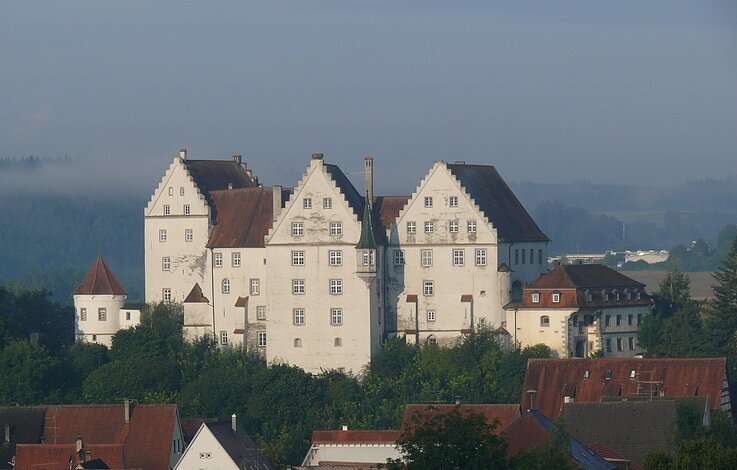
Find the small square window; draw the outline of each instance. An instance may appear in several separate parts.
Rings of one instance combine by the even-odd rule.
[[[189,204],[185,204],[183,207],[183,211],[184,215],[190,215],[191,213],[190,205]]]
[[[227,345],[228,343],[228,332],[226,331],[220,331],[220,343],[223,345]]]
[[[331,279],[330,282],[329,287],[329,291],[331,295],[342,295],[343,293],[343,287],[342,280],[336,279]]]
[[[560,301],[560,293],[553,293],[552,296],[552,302],[555,303],[559,303]]]
[[[185,229],[185,241],[188,242],[192,242],[193,240],[193,230],[191,229]]]
[[[334,339],[334,347],[342,347],[342,338],[338,337]],[[344,368],[339,368],[338,370],[343,373],[345,372]]]
[[[223,265],[223,254],[221,253],[215,253],[214,256],[214,266],[217,268],[221,268]]]
[[[259,331],[257,335],[258,346],[261,347],[266,347],[267,343],[267,339],[266,332],[262,331]]]
[[[540,321],[540,326],[543,327],[549,327],[550,325],[550,317],[548,316],[541,316]]]
[[[256,314],[257,320],[265,320],[266,318],[266,306],[257,306],[256,309]]]
[[[296,279],[292,280],[293,287],[292,285],[293,296],[294,295],[301,295],[305,294],[305,280],[303,279]]]
[[[164,215],[170,215],[171,213],[171,209],[169,204],[163,206]]]
[[[312,199],[310,198],[303,198],[303,208],[306,209],[311,209],[312,207]]]
[[[304,325],[305,323],[305,310],[302,308],[295,308],[297,309],[293,309],[293,321],[294,325]]]
[[[343,313],[342,309],[338,308],[333,308],[330,310],[331,316],[331,325],[337,326],[343,324]]]
[[[331,222],[330,225],[330,235],[333,236],[342,236],[343,232],[342,227],[342,222]]]
[[[433,206],[433,198],[431,197],[424,197],[424,207],[427,208],[432,208]]]
[[[449,199],[449,207],[454,208],[458,207],[458,200],[457,196],[450,196]]]
[[[304,223],[302,222],[293,222],[292,225],[292,236],[299,237],[303,236],[304,234]]]
[[[477,229],[476,221],[471,220],[473,221],[467,221],[467,232],[470,233],[476,233]]]
[[[232,255],[232,266],[235,267],[240,267],[241,265],[241,256],[240,252],[233,252]]]
[[[305,252],[303,251],[292,251],[292,265],[295,266],[301,266],[305,265]]]
[[[162,260],[162,270],[165,271],[170,271],[171,269],[171,258],[169,257],[163,257]]]
[[[98,320],[101,321],[106,321],[107,319],[107,313],[106,308],[102,307],[98,309]]]
[[[260,279],[250,279],[250,295],[255,296],[261,295],[260,294]]]
[[[164,288],[162,291],[162,297],[163,301],[168,302],[172,300],[171,288]]]
[[[424,223],[424,229],[425,233],[433,233],[434,231],[434,223],[430,221],[428,221]]]
[[[465,251],[462,249],[454,249],[453,252],[453,265],[456,266],[463,266],[465,261]]]
[[[487,262],[487,253],[486,249],[476,249],[475,252],[475,264],[478,266],[486,266]]]
[[[436,319],[436,312],[433,310],[428,310],[427,313],[427,321],[432,322],[434,322]]]
[[[159,241],[162,242],[166,242],[167,240],[167,230],[165,229],[160,229],[159,232]]]
[[[332,209],[332,199],[328,197],[329,198],[323,198],[323,208],[326,209]]]
[[[415,234],[416,232],[416,222],[410,221],[411,222],[407,222],[406,226],[407,230],[407,234]]]
[[[424,267],[428,267],[432,266],[433,259],[432,250],[430,249],[424,249],[422,250],[421,251],[421,266]]]
[[[342,265],[342,251],[340,250],[330,250],[329,253],[329,265],[334,266],[338,266]]]
[[[536,292],[534,293],[532,293],[531,300],[532,298],[532,303],[539,303],[540,301],[540,294]]]
[[[434,281],[423,281],[423,295],[426,296],[433,296],[435,292],[434,285]]]
[[[402,250],[393,250],[393,253],[394,265],[404,265],[405,263],[404,251]]]
[[[458,233],[459,231],[459,224],[457,220],[453,220],[449,222],[449,232],[452,233]]]
[[[300,338],[295,338],[294,341],[294,347],[297,348],[301,348],[302,346],[302,339]]]

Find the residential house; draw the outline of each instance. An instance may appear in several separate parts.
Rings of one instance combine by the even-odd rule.
[[[7,407],[0,407],[0,432],[2,432],[3,439],[0,445],[0,469],[12,469],[17,445],[40,442],[43,429],[44,419],[44,408],[31,406],[9,406]]]

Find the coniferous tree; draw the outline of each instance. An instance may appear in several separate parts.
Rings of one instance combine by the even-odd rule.
[[[735,238],[728,254],[714,274],[715,283],[713,287],[714,297],[710,303],[704,323],[706,336],[711,353],[717,355],[725,355],[731,362],[730,368],[734,368],[737,357],[737,346],[735,336],[737,329],[737,238]]]

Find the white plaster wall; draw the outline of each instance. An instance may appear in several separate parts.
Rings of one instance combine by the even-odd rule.
[[[197,302],[198,303],[187,303],[183,304],[184,310],[184,332],[185,336],[188,340],[192,340],[206,336],[212,336],[213,332],[212,323],[212,308],[210,304]]]
[[[320,461],[337,462],[351,462],[367,464],[374,463],[386,463],[387,458],[396,459],[401,458],[402,455],[395,445],[385,444],[319,444],[312,447],[309,452],[303,463],[306,466],[316,466]]]
[[[120,320],[121,309],[125,302],[127,296],[123,295],[74,295],[73,297],[75,308],[75,335],[76,341],[94,342],[111,347],[112,336],[121,328]],[[98,314],[99,308],[106,308],[106,321],[98,321]],[[80,313],[82,308],[87,308],[87,321],[81,321]],[[97,335],[94,341],[93,335]]]
[[[539,344],[546,344],[556,353],[557,357],[563,358],[568,357],[568,339],[569,317],[578,311],[577,309],[519,309],[516,314],[516,328],[515,324],[515,310],[507,310],[507,318],[508,330],[514,339],[516,330],[516,340],[523,347]],[[550,320],[550,326],[542,327],[540,321],[542,316],[548,316]]]
[[[206,426],[203,425],[187,448],[184,454],[176,465],[175,470],[238,470],[237,466]],[[200,458],[200,454],[207,454],[211,454],[209,458]]]
[[[123,329],[136,326],[140,323],[140,319],[141,311],[134,309],[126,309],[124,308],[120,310],[119,317],[119,325],[120,329]],[[130,320],[127,320],[127,314],[129,314]]]
[[[643,315],[643,321],[650,313],[650,308],[647,306],[631,306],[633,307],[615,308],[604,308],[601,317],[601,338],[600,345],[605,357],[632,357],[638,354],[642,354],[646,351],[639,345],[637,336],[640,328],[637,324],[637,314]],[[623,351],[617,351],[617,338],[622,338],[623,344]],[[609,353],[606,349],[606,338],[611,339],[612,351]],[[629,350],[629,337],[634,338],[635,350]],[[608,328],[605,324],[605,315],[611,315],[610,325]],[[616,325],[616,315],[622,315],[622,322],[620,326]],[[628,326],[628,315],[633,315],[633,324]]]
[[[210,209],[179,157],[176,157],[166,172],[145,210],[144,230],[145,250],[145,302],[158,302],[163,300],[163,288],[170,288],[172,292],[172,301],[182,302],[196,281],[202,285],[207,271],[206,244],[208,240],[210,227]],[[162,268],[162,257],[171,257],[171,270],[165,272]],[[159,242],[159,232],[162,228],[167,230],[167,242]],[[189,242],[185,240],[185,229],[193,229],[193,241]],[[164,215],[164,205],[170,205],[171,215]],[[184,215],[184,204],[190,205],[190,215]],[[184,188],[184,196],[180,196],[180,188]],[[172,187],[173,196],[168,192]]]
[[[523,286],[530,282],[534,281],[547,271],[548,246],[547,242],[507,242],[499,244],[499,263],[505,263],[511,268],[510,277],[510,289],[513,282],[519,280]],[[530,263],[530,250],[533,250],[535,258],[534,263]],[[542,264],[538,262],[539,250],[542,250]],[[522,263],[522,251],[526,252],[525,263]],[[519,250],[519,262],[514,254]]]

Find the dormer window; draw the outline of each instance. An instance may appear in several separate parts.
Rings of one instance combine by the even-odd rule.
[[[632,300],[632,292],[627,289],[624,290],[625,294],[626,300]]]
[[[552,302],[555,303],[560,303],[560,293],[557,292],[552,294]]]
[[[636,376],[636,372],[635,370],[631,370],[630,374],[630,378],[635,378]]]
[[[585,370],[584,373],[584,378],[587,379],[588,379],[590,375],[590,371],[589,370]]]
[[[615,301],[619,301],[620,299],[620,292],[615,290],[613,290],[614,296]]]
[[[637,300],[641,300],[641,291],[639,290],[637,290],[636,294],[636,298]]]
[[[585,298],[587,302],[591,302],[592,300],[592,295],[590,291],[588,290],[586,290],[585,293]]]
[[[537,292],[533,292],[531,295],[531,297],[532,303],[536,303],[536,304],[540,302],[540,294]]]
[[[606,290],[602,289],[601,293],[603,301],[606,302],[610,301],[609,300],[609,294]]]

